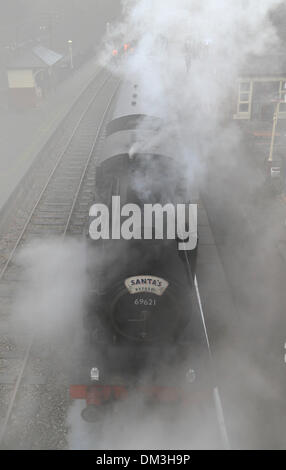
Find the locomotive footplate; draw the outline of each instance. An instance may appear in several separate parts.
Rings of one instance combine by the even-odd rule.
[[[148,386],[144,385],[133,388],[123,385],[70,385],[70,399],[85,399],[88,406],[89,405],[100,406],[112,402],[125,399],[132,393],[135,393],[144,398],[147,402],[164,403],[186,402],[193,398],[193,393],[189,390],[187,391],[179,388],[160,386]]]

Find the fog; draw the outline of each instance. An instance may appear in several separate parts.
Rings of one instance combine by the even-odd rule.
[[[100,58],[101,63],[108,66],[124,80],[135,79],[144,101],[150,110],[150,114],[162,116],[165,122],[164,130],[154,132],[153,140],[146,142],[142,136],[143,123],[138,129],[137,149],[146,150],[159,140],[166,141],[176,130],[182,147],[177,149],[177,158],[183,166],[190,186],[199,183],[201,190],[214,200],[209,207],[216,210],[211,218],[215,227],[219,226],[225,238],[222,254],[228,258],[229,271],[235,276],[236,318],[230,318],[227,311],[219,312],[218,319],[211,319],[210,324],[223,331],[214,339],[215,359],[218,363],[220,383],[225,393],[226,422],[235,447],[251,448],[259,445],[267,447],[267,439],[278,448],[283,440],[283,427],[280,420],[273,416],[273,403],[281,410],[284,389],[279,381],[273,382],[271,372],[264,370],[262,356],[257,360],[261,346],[255,332],[260,331],[262,343],[271,341],[266,325],[270,322],[269,313],[275,311],[277,300],[272,283],[267,288],[264,270],[259,278],[266,292],[261,296],[256,278],[260,271],[258,259],[260,253],[265,253],[271,272],[277,268],[267,248],[279,235],[271,224],[268,232],[257,232],[255,240],[247,244],[250,229],[245,217],[257,209],[254,224],[262,217],[259,207],[253,206],[253,199],[264,184],[264,178],[259,168],[256,172],[251,162],[242,157],[243,145],[240,129],[225,118],[232,112],[237,77],[254,56],[262,55],[279,47],[279,38],[268,14],[282,2],[276,1],[211,1],[199,2],[183,0],[178,2],[141,0],[123,2],[124,21],[112,27],[111,33],[106,38],[108,46]],[[125,411],[114,420],[107,421],[99,440],[97,430],[83,423],[75,425],[75,407],[70,416],[71,430],[70,438],[71,446],[94,448],[98,445],[133,448],[160,447],[164,441],[166,447],[178,445],[169,425],[159,425],[163,415],[158,414],[154,425],[154,414],[144,406],[144,419],[136,421],[136,435],[132,424],[134,417],[129,409],[130,419]],[[175,430],[184,429],[179,441],[184,448],[211,447],[217,445],[208,434],[211,427],[206,413],[202,420],[187,416],[174,418]],[[110,65],[109,58],[112,50],[125,42],[135,49],[115,65]],[[137,174],[134,183],[140,195],[146,194],[145,175],[153,182],[158,176],[148,164],[144,166],[144,179]],[[250,312],[246,299],[260,299],[260,303],[254,301]],[[269,403],[263,414],[255,411],[265,403]],[[267,417],[272,414],[271,428],[266,427]],[[277,370],[282,358],[277,354],[275,361]],[[192,52],[187,56],[186,44],[190,46]],[[192,432],[192,425],[197,429],[196,438]],[[162,429],[168,429],[169,439]],[[270,439],[271,431],[275,437]]]
[[[67,42],[72,35],[75,48],[86,51],[98,67],[105,67],[123,81],[136,79],[141,97],[150,114],[162,118],[165,126],[151,128],[143,121],[137,129],[137,140],[130,149],[130,155],[140,150],[147,154],[155,146],[163,143],[176,157],[184,175],[184,184],[192,191],[198,188],[211,214],[210,218],[236,307],[236,316],[230,318],[227,311],[220,311],[217,318],[209,318],[211,331],[220,331],[210,337],[223,398],[224,412],[231,445],[235,448],[267,448],[269,440],[274,447],[283,448],[284,423],[280,415],[284,410],[284,382],[280,376],[281,346],[272,346],[278,330],[273,331],[273,322],[281,322],[281,328],[285,326],[282,316],[285,299],[280,273],[284,271],[271,250],[283,231],[270,201],[259,200],[264,183],[264,175],[249,158],[241,130],[231,119],[234,112],[238,77],[254,56],[262,56],[280,47],[281,35],[271,20],[273,13],[283,0],[120,0],[92,6],[92,2],[75,2],[67,20],[62,17],[69,9],[67,2],[61,1],[61,13],[58,20],[53,17],[50,28],[42,31],[40,41],[52,49],[69,57]],[[12,309],[12,321],[16,331],[28,331],[45,342],[59,345],[63,367],[69,366],[71,346],[81,332],[89,281],[87,275],[88,259],[85,242],[54,237],[50,240],[39,239],[23,249],[16,260],[23,273],[23,281],[15,296]],[[201,399],[197,399],[197,408],[174,412],[151,408],[134,393],[128,401],[118,404],[113,412],[107,415],[102,425],[84,423],[79,414],[86,404],[80,401],[70,403],[65,424],[68,431],[67,449],[199,449],[220,447],[219,430],[214,428],[214,410]],[[142,165],[144,176],[137,171],[132,182],[140,197],[148,194],[151,185],[162,190],[175,184],[177,175],[170,175],[164,182],[147,159]],[[1,206],[6,204],[12,193],[14,175],[18,182],[25,171],[17,164],[11,172],[9,142],[3,133],[0,162],[3,176],[3,188],[9,178],[8,187],[1,196]],[[10,111],[5,99],[1,104],[4,120],[9,118],[9,128],[16,142],[18,132],[19,146],[14,153],[15,158],[21,155],[22,136],[25,132],[19,119],[23,111]],[[112,51],[122,48],[123,43],[130,43],[130,52],[113,60]],[[7,17],[13,20],[12,9],[4,7]],[[79,65],[74,75],[89,71]],[[36,12],[36,2],[30,2],[30,12]],[[95,265],[98,258],[102,264],[101,254],[94,253]],[[1,61],[6,64],[7,46]],[[143,136],[148,126],[148,142]],[[26,31],[18,42],[25,42]],[[29,111],[31,120],[39,119]]]
[[[17,259],[17,264],[23,272],[23,280],[17,294],[13,308],[13,319],[15,323],[15,328],[21,327],[21,331],[31,331],[36,336],[46,340],[60,340],[68,331],[73,333],[74,326],[78,324],[82,317],[87,286],[86,262],[86,251],[84,243],[73,239],[62,240],[57,238],[35,241],[21,251]]]
[[[124,21],[114,25],[105,40],[107,44],[106,49],[100,56],[100,62],[104,65],[108,66],[124,80],[136,77],[136,81],[140,84],[140,98],[148,107],[153,115],[163,117],[164,125],[159,136],[157,131],[152,138],[143,144],[141,134],[142,128],[138,129],[138,146],[151,146],[159,140],[173,146],[173,135],[178,134],[181,148],[177,149],[178,157],[183,164],[190,183],[196,174],[196,178],[206,175],[209,158],[213,161],[213,154],[219,169],[223,165],[233,167],[237,158],[234,154],[240,143],[240,132],[226,116],[232,116],[237,85],[236,81],[242,68],[251,60],[252,55],[261,55],[278,47],[279,41],[276,30],[270,20],[269,13],[279,5],[280,1],[207,1],[202,2],[186,1],[173,2],[169,1],[152,3],[146,0],[138,2],[123,1]],[[134,51],[124,58],[114,68],[110,63],[111,50],[126,42],[134,46]],[[152,178],[152,167],[147,175]],[[138,177],[138,188],[143,184]]]

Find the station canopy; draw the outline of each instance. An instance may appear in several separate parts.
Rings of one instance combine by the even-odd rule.
[[[13,57],[9,63],[8,66],[9,69],[36,69],[40,68],[51,67],[63,59],[63,55],[56,52],[43,46],[39,45],[32,48],[22,51]]]

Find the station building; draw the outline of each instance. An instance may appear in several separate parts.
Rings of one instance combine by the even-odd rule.
[[[282,53],[258,57],[252,57],[248,60],[248,64],[241,73],[237,81],[236,93],[233,118],[241,128],[248,143],[252,144],[252,150],[251,155],[253,159],[257,156],[257,162],[264,165],[265,174],[267,179],[273,186],[275,183],[275,191],[279,193],[286,192],[286,55]]]
[[[233,119],[238,120],[243,124],[250,129],[265,131],[269,130],[273,121],[274,112],[277,112],[278,120],[285,120],[286,125],[286,55],[281,53],[258,57],[251,57],[248,61],[248,65],[242,70],[237,82],[237,90],[234,109]]]
[[[14,56],[10,60],[7,67],[8,89],[8,94],[9,105],[14,108],[20,108],[35,107],[45,94],[53,85],[55,78],[55,68],[63,59],[62,55],[43,46],[38,45],[29,49],[21,50]]]

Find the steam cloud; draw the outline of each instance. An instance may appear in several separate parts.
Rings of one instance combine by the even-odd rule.
[[[177,133],[182,148],[176,149],[176,154],[188,175],[189,182],[205,175],[209,159],[220,144],[224,149],[224,154],[229,151],[229,158],[222,162],[228,166],[233,166],[232,154],[234,148],[239,144],[240,134],[225,118],[233,115],[236,83],[239,72],[250,55],[260,55],[274,47],[278,42],[277,34],[269,18],[269,13],[280,4],[282,0],[206,0],[202,2],[194,0],[159,0],[155,2],[148,0],[122,0],[124,20],[113,27],[106,38],[106,48],[100,59],[101,63],[111,67],[124,80],[136,77],[142,101],[147,104],[151,115],[163,117],[165,124],[160,133],[154,132],[154,140],[173,143],[172,134]],[[133,51],[122,59],[115,67],[110,64],[112,49],[122,49],[124,43],[131,44]],[[148,148],[148,142],[142,142],[142,125],[138,131],[138,142],[135,147]],[[138,192],[141,193],[144,183],[138,176],[137,181]],[[221,164],[219,150],[216,157]],[[147,176],[152,177],[152,169]]]
[[[17,294],[13,309],[15,323],[15,327],[25,331],[33,332],[38,337],[48,340],[53,340],[64,333],[76,321],[81,319],[85,292],[87,284],[86,275],[86,261],[84,243],[72,239],[63,241],[55,238],[51,240],[41,241],[35,241],[22,251],[18,257],[17,264],[23,271],[23,281]]]
[[[185,140],[200,152],[200,158],[203,150],[209,152],[214,132],[224,120],[228,98],[233,95],[233,88],[240,69],[250,54],[261,54],[277,43],[277,36],[268,16],[269,11],[281,3],[280,0],[241,0],[237,1],[219,0],[206,0],[202,2],[194,0],[159,0],[155,3],[150,0],[123,0],[123,7],[126,20],[115,27],[107,41],[110,46],[100,60],[108,62],[111,48],[120,48],[124,42],[134,44],[134,51],[122,60],[119,72],[124,80],[135,76],[140,83],[140,90],[153,115],[163,115],[173,130],[174,123],[179,123],[180,130],[185,123]],[[189,70],[186,70],[186,61],[190,63]]]
[[[212,170],[219,172],[223,165],[226,174],[236,171],[239,156],[240,132],[231,122],[237,76],[252,55],[262,55],[278,44],[278,37],[269,17],[270,12],[280,4],[281,0],[206,0],[202,1],[190,0],[122,0],[124,18],[121,23],[114,26],[106,38],[107,47],[100,59],[102,64],[111,67],[124,81],[134,77],[139,85],[141,98],[148,106],[151,115],[164,117],[165,125],[162,132],[154,131],[154,140],[166,140],[175,132],[180,136],[181,148],[176,151],[181,164],[185,165],[188,183],[206,176],[211,159]],[[206,415],[203,424],[199,419],[192,422],[196,429],[196,434],[189,433],[190,420],[176,416],[175,425],[163,428],[148,408],[144,407],[144,423],[136,428],[135,443],[132,425],[133,416],[131,411],[107,418],[104,427],[105,432],[98,433],[93,426],[78,422],[76,416],[77,403],[72,409],[69,420],[71,430],[70,445],[74,448],[118,448],[150,448],[180,446],[190,448],[211,447],[216,445],[209,436],[209,422]],[[246,387],[235,375],[230,378],[229,386],[236,395],[248,393],[255,395],[263,384],[263,396],[281,398],[280,390],[274,390],[257,365],[250,362],[250,358],[243,355],[237,357],[231,346],[231,337],[220,345],[219,357],[228,357],[230,362],[239,366],[243,377],[251,378]],[[251,411],[241,398],[231,410],[232,429],[238,438],[237,445],[246,445],[251,448],[256,441],[253,435],[253,426],[242,438],[241,423]],[[133,50],[115,65],[110,63],[111,49],[122,47],[123,43],[130,43]],[[262,184],[261,175],[247,166],[240,174],[243,182],[246,175],[252,178],[253,191]],[[168,438],[163,429],[175,429],[180,437],[177,441]],[[148,191],[138,173],[135,184],[139,193]],[[148,142],[142,142],[141,127],[138,131],[138,142],[135,147],[148,148]],[[243,214],[244,207],[237,205],[237,213]],[[226,184],[223,195],[232,189]],[[126,432],[114,432],[114,428],[118,430],[124,428]],[[244,261],[249,253],[245,247]],[[155,177],[151,169],[150,178]],[[145,436],[151,436],[150,442]],[[264,245],[265,240],[257,245]]]
[[[100,59],[101,64],[111,67],[124,81],[135,75],[140,87],[141,97],[148,105],[151,115],[164,117],[166,125],[160,136],[154,132],[154,140],[167,139],[174,130],[180,135],[181,147],[178,151],[178,156],[184,164],[190,182],[204,174],[210,158],[215,152],[217,165],[235,166],[236,150],[241,135],[224,118],[233,111],[230,99],[234,94],[235,80],[250,54],[263,54],[278,42],[275,30],[269,19],[269,12],[280,4],[281,0],[122,0],[123,20],[111,28],[105,40],[106,48]],[[81,244],[70,240],[62,245],[57,240],[50,242],[39,242],[24,251],[19,259],[19,264],[25,267],[25,288],[20,291],[14,308],[17,325],[29,325],[45,337],[61,331],[81,312],[87,283],[85,250]],[[133,407],[137,412],[135,423],[131,403],[127,410],[123,404],[116,415],[108,416],[100,432],[95,427],[81,421],[78,408],[85,405],[76,403],[71,407],[68,419],[70,429],[69,444],[71,448],[160,448],[185,447],[189,448],[212,447],[207,409],[205,422],[193,421],[194,433],[187,435],[186,417],[177,416],[172,425],[163,426],[146,406],[136,402]],[[122,47],[125,42],[134,44],[134,51],[124,57],[116,66],[110,63],[111,49]],[[138,174],[137,187],[140,192],[144,184]],[[170,429],[178,436],[174,439],[167,438]],[[158,416],[164,420],[164,412]],[[148,145],[139,141],[139,145]]]

